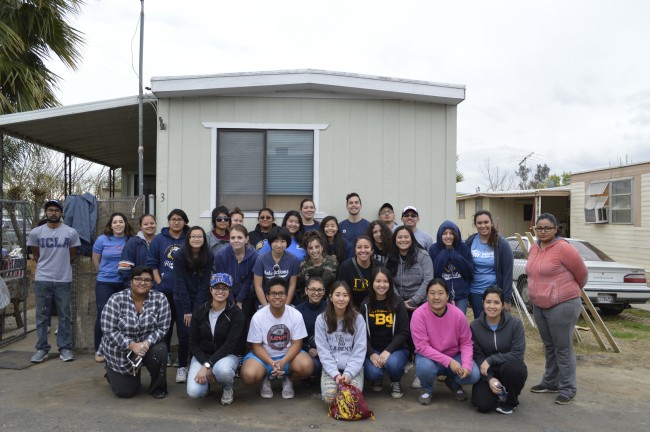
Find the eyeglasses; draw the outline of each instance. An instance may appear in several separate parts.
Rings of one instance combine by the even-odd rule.
[[[394,211],[390,210],[385,210],[380,212],[380,215],[389,215],[394,213]]]
[[[232,219],[229,217],[218,217],[214,219],[216,220],[214,221],[219,222],[228,222]]]
[[[184,222],[184,219],[180,218],[172,218],[168,220],[171,222],[176,223]]]
[[[259,216],[258,219],[261,220],[270,220],[274,218],[270,216],[269,216]]]
[[[192,235],[191,234],[190,239],[195,239],[193,240],[199,239],[203,239],[203,236],[201,235]]]
[[[50,208],[45,211],[48,213],[62,213],[62,210],[57,208]]]
[[[409,214],[404,214],[403,217],[410,218],[418,218],[418,215],[414,213],[407,213]]]
[[[308,288],[308,292],[309,291],[313,293],[319,294],[324,293],[324,289]]]
[[[140,285],[149,285],[153,283],[152,279],[139,277],[134,277],[133,280],[134,283]]]
[[[537,226],[539,227],[535,227],[535,231],[538,232],[549,232],[556,228],[555,226],[549,227],[541,227]]]
[[[216,291],[226,292],[229,291],[230,288],[224,285],[219,285],[215,286],[212,286],[212,289]]]
[[[287,295],[285,292],[269,292],[268,295],[271,298],[279,298],[283,297]]]

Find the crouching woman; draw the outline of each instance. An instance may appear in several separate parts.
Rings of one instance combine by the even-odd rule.
[[[109,299],[101,314],[101,327],[103,334],[100,351],[105,354],[106,370],[106,377],[114,394],[125,399],[133,396],[140,390],[140,361],[152,377],[148,392],[156,399],[164,398],[167,394],[166,365],[167,347],[163,339],[169,327],[171,319],[171,310],[165,295],[157,291],[152,291],[153,281],[153,270],[145,266],[138,266],[132,269],[131,288],[113,294]]]
[[[364,319],[355,309],[352,303],[351,290],[345,281],[335,281],[330,288],[329,301],[324,312],[317,317],[315,327],[315,336],[319,357],[322,365],[321,384],[322,400],[329,404],[335,396],[337,384],[342,383],[351,384],[363,390],[364,375],[363,368],[367,347],[366,325]]]
[[[493,286],[486,289],[483,295],[483,311],[479,317],[470,324],[472,330],[474,361],[480,367],[481,378],[472,388],[472,403],[479,412],[487,413],[495,410],[503,414],[511,414],[519,404],[518,397],[527,379],[527,369],[524,362],[525,344],[525,332],[522,322],[517,318],[509,314],[504,308],[505,303],[503,291],[498,286]]]

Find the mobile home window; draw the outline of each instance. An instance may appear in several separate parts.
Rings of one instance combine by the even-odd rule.
[[[621,180],[611,181],[610,192],[610,205],[611,223],[626,224],[632,223],[632,179],[627,179],[625,180]]]
[[[297,208],[302,198],[313,195],[314,132],[298,130],[235,130],[219,129],[217,136],[217,202],[230,208],[237,206],[244,210],[257,210],[266,207],[281,211]]]
[[[465,201],[459,201],[458,205],[458,215],[459,219],[464,219],[465,217]]]

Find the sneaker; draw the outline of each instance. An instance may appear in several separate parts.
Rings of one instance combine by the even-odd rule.
[[[432,401],[432,394],[427,392],[422,392],[418,398],[418,402],[422,405],[431,405]]]
[[[391,397],[395,399],[398,399],[403,397],[403,391],[400,382],[391,382]]]
[[[187,367],[179,367],[176,374],[176,383],[186,383],[187,381],[188,370]]]
[[[99,351],[95,353],[95,360],[97,363],[101,363],[105,362],[105,358]]]
[[[172,353],[171,355],[170,351],[167,355],[167,367],[172,367],[173,365]]]
[[[295,392],[294,394],[293,382],[288,378],[290,377],[285,377],[282,384],[282,397],[285,399],[290,399],[294,398]]]
[[[64,362],[74,361],[74,356],[71,350],[67,349],[62,349],[61,351],[60,349],[60,354],[59,358]]]
[[[503,414],[508,415],[512,414],[515,408],[505,403],[499,402],[496,411]]]
[[[455,399],[458,401],[463,401],[467,400],[467,396],[465,392],[459,384],[455,382],[455,380],[449,377],[447,377],[444,382],[448,389],[455,395]]]
[[[419,389],[422,388],[421,383],[418,377],[416,376],[415,376],[413,381],[411,385],[411,388],[415,389]]]
[[[412,371],[413,367],[414,367],[413,362],[407,362],[405,365],[404,369],[404,373],[407,374],[411,369]]]
[[[221,399],[221,405],[226,406],[231,405],[234,399],[234,392],[232,384],[228,386],[224,385],[223,387]]]
[[[559,394],[555,401],[556,404],[565,405],[572,403],[574,399],[574,397],[563,394]]]
[[[558,389],[556,388],[549,388],[544,386],[540,384],[530,387],[530,391],[534,393],[558,393]]]
[[[37,350],[35,354],[31,357],[31,362],[34,363],[40,363],[45,360],[48,356],[48,352],[44,350]]]
[[[154,390],[151,394],[153,398],[158,399],[162,399],[166,397],[167,393],[168,392],[162,389],[156,389],[158,390]]]
[[[371,384],[371,389],[376,392],[381,392],[383,388],[383,384],[382,381],[373,381]]]
[[[266,376],[263,381],[260,388],[260,394],[262,398],[269,399],[273,397],[273,391],[272,389],[270,380],[268,376]]]

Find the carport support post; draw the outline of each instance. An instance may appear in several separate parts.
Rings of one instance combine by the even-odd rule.
[[[141,0],[140,32],[139,71],[139,135],[138,158],[138,182],[139,186],[138,191],[138,195],[144,197],[143,176],[143,159],[144,155],[143,136],[143,128],[144,130],[143,121],[143,48],[144,26],[144,0]]]

